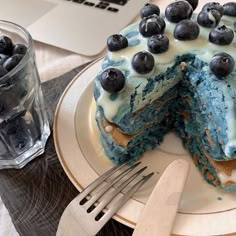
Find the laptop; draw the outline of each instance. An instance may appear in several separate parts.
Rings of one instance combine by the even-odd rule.
[[[19,24],[28,29],[34,39],[38,41],[84,55],[89,56],[93,56],[99,54],[106,46],[107,37],[118,32],[127,25],[138,15],[141,8],[148,0],[0,0],[1,12],[0,18],[4,20],[8,20]]]

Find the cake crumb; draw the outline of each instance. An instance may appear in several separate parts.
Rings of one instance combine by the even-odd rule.
[[[184,71],[186,66],[187,66],[186,62],[181,62],[180,65],[181,70]]]
[[[105,131],[108,133],[112,132],[113,128],[113,127],[109,125],[105,127]]]

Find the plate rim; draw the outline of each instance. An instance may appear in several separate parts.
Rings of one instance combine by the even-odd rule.
[[[58,142],[57,128],[58,118],[60,111],[60,109],[63,103],[64,99],[68,92],[76,81],[77,81],[82,74],[83,74],[93,66],[101,61],[104,57],[100,57],[92,62],[78,73],[67,86],[63,92],[58,102],[55,112],[54,120],[53,125],[53,136],[55,147],[56,152],[61,165],[62,165],[63,169],[73,185],[80,191],[84,189],[82,185],[80,183],[75,177],[68,166],[66,162],[60,149],[59,140]],[[113,218],[119,222],[126,225],[132,228],[136,227],[136,223],[118,214],[115,214]],[[183,213],[179,212],[178,215],[182,215],[184,219],[187,216],[191,216],[199,215],[203,216],[204,214]],[[226,232],[226,234],[225,233],[219,234],[218,235],[236,235],[236,232]],[[223,212],[210,213],[204,215],[214,215],[224,213],[228,211],[221,211]],[[91,169],[95,174],[99,176],[99,174],[91,167],[90,163],[87,162]],[[232,211],[234,214],[236,217],[236,213],[235,209],[230,209],[228,212]],[[183,234],[179,234],[175,233],[172,235],[180,236]],[[145,204],[141,203],[140,204],[144,206],[144,205]],[[207,216],[206,219],[208,218]]]
[[[59,143],[56,129],[58,120],[58,117],[63,100],[69,90],[81,75],[91,67],[101,61],[105,57],[99,57],[99,58],[90,63],[89,65],[84,68],[76,75],[75,76],[66,87],[61,96],[58,102],[55,112],[53,126],[53,136],[55,147],[56,152],[60,163],[62,165],[63,169],[73,185],[75,186],[77,190],[82,191],[84,188],[74,176],[70,169],[66,163],[61,152],[60,148],[58,144]],[[132,228],[136,227],[136,223],[116,213],[113,217],[114,219],[123,224]],[[88,164],[91,168],[92,172],[93,171],[99,176],[97,172],[91,166],[89,162]],[[144,205],[140,202],[139,203],[140,205]]]

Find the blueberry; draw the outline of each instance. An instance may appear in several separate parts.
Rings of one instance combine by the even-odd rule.
[[[159,34],[151,36],[148,40],[148,48],[150,52],[155,53],[162,53],[168,50],[169,46],[169,40],[167,36],[162,34]]]
[[[3,64],[9,57],[9,56],[4,54],[0,54],[0,65],[4,65]]]
[[[163,34],[166,26],[164,19],[156,15],[153,15],[146,17],[143,19],[141,21],[139,25],[139,30],[141,34],[145,37],[149,37],[155,34]]]
[[[17,126],[18,128],[17,123],[9,123],[7,127],[7,131],[6,134],[9,135],[15,135],[17,131]]]
[[[128,47],[128,41],[126,37],[120,34],[113,34],[115,35],[111,35],[107,40],[107,46],[109,51],[117,51],[125,48]]]
[[[160,10],[158,6],[154,4],[150,4],[148,3],[141,9],[140,14],[141,18],[147,17],[151,15],[155,14],[159,16],[160,14]]]
[[[10,136],[12,135],[16,135],[19,131],[21,128],[21,124],[22,124],[21,120],[21,116],[20,116],[17,114],[13,114],[13,117],[9,117],[11,118],[8,120],[7,119],[6,134]]]
[[[0,67],[0,78],[6,74],[8,73],[8,69],[7,71],[1,64]]]
[[[13,47],[12,54],[18,54],[25,55],[27,51],[27,47],[25,45],[21,44],[15,44]]]
[[[193,11],[193,9],[191,5],[186,1],[177,1],[170,4],[166,7],[165,14],[166,17],[170,22],[177,23],[184,19],[190,19],[192,15]]]
[[[218,26],[211,31],[209,35],[209,41],[215,44],[220,45],[228,45],[232,42],[234,37],[234,33],[232,29],[228,28],[224,25],[222,26]]]
[[[101,86],[102,86],[104,90],[111,93],[120,91],[124,86],[125,84],[125,77],[123,73],[119,70],[115,68],[109,68],[102,72],[101,77]]]
[[[8,121],[6,125],[6,135],[9,136],[10,144],[11,145],[15,147],[16,151],[20,151],[22,149],[27,145],[28,141],[27,128],[25,122],[23,118],[18,116],[14,121]]]
[[[198,24],[204,27],[212,28],[216,27],[219,23],[221,19],[221,14],[219,13],[220,12],[214,9],[212,9],[208,11],[201,11],[198,15],[197,20]]]
[[[214,55],[209,65],[210,69],[213,73],[215,75],[218,77],[224,77],[228,75],[233,71],[235,64],[234,59],[229,54],[225,53],[219,53],[215,55]]]
[[[12,41],[9,37],[5,36],[0,36],[0,53],[9,54],[11,54],[13,45]]]
[[[197,23],[191,20],[183,20],[176,24],[174,31],[174,37],[179,40],[193,40],[197,38],[200,32],[199,27]]]
[[[224,15],[232,16],[236,17],[236,2],[229,2],[223,5],[224,11]]]
[[[12,140],[15,146],[15,149],[23,149],[26,145],[28,141],[28,137],[24,134],[26,133],[21,132],[23,133],[18,133],[12,137]]]
[[[6,70],[10,71],[11,70],[20,62],[23,57],[23,55],[17,54],[14,55],[10,57],[4,62],[3,66]]]
[[[149,53],[147,52],[139,52],[135,54],[132,59],[132,66],[135,71],[140,74],[146,74],[152,71],[154,67],[155,63],[154,57]]]
[[[185,0],[192,6],[193,10],[193,11],[197,8],[198,4],[198,0]]]
[[[214,9],[218,11],[219,11],[219,12],[221,15],[222,17],[224,13],[224,9],[222,5],[219,4],[221,3],[215,2],[209,2],[207,3],[203,6],[202,11],[208,11]]]

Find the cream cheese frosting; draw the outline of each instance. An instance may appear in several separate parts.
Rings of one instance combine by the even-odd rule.
[[[131,64],[132,58],[135,53],[142,51],[148,51],[147,44],[148,38],[143,37],[138,31],[139,23],[132,24],[120,32],[121,34],[127,37],[129,46],[127,48],[114,52],[108,52],[107,59],[113,62],[119,62],[115,67],[126,73],[126,81],[125,86],[118,94],[116,99],[112,100],[110,97],[111,94],[103,90],[100,85],[100,94],[96,103],[103,108],[104,114],[107,120],[111,122],[114,117],[122,107],[130,103],[130,96],[135,90],[137,94],[134,103],[134,111],[137,111],[163,95],[167,91],[176,85],[182,78],[173,78],[173,80],[160,80],[161,86],[157,81],[155,87],[149,95],[149,100],[142,100],[142,92],[150,79],[153,79],[156,75],[166,71],[170,67],[174,64],[176,57],[182,55],[191,53],[196,55],[196,57],[205,62],[209,63],[212,57],[216,54],[221,52],[225,52],[231,55],[236,62],[236,36],[230,45],[220,46],[209,42],[208,37],[211,29],[200,26],[200,33],[197,39],[189,41],[181,41],[174,38],[173,32],[176,24],[171,23],[165,18],[166,26],[165,33],[169,39],[169,48],[166,52],[159,54],[153,54],[155,61],[155,66],[152,72],[144,75],[141,75],[134,71]],[[235,94],[236,94],[236,68],[234,68],[232,75],[225,78],[228,82],[219,84],[225,92],[225,101],[227,104],[228,108],[226,116],[228,141],[223,148],[226,156],[230,156],[230,149],[234,146],[236,150],[236,114],[235,99],[232,98],[232,94],[229,94],[227,88],[229,83]],[[235,17],[223,16],[219,25],[225,24],[227,26],[233,28],[233,22],[236,20]],[[206,66],[203,70],[210,70]]]
[[[168,51],[160,54],[153,54],[155,61],[155,66],[154,70],[150,73],[145,75],[141,75],[134,71],[131,64],[132,58],[134,54],[140,51],[148,51],[147,44],[147,38],[145,38],[139,33],[134,36],[135,37],[128,38],[128,42],[135,40],[139,42],[139,44],[135,46],[126,48],[116,52],[108,52],[108,58],[113,61],[124,61],[118,68],[125,71],[129,71],[129,75],[127,77],[126,88],[122,90],[118,95],[123,98],[115,101],[111,101],[108,94],[101,87],[101,94],[98,103],[103,106],[105,115],[108,120],[112,121],[113,116],[115,116],[120,107],[124,104],[127,104],[126,94],[128,89],[127,88],[131,86],[131,90],[137,86],[139,86],[138,90],[142,91],[147,81],[143,78],[151,78],[154,74],[164,72],[168,67],[172,66],[174,61],[177,56],[189,53],[194,53],[200,59],[204,61],[209,62],[213,56],[217,53],[222,52],[228,52],[236,61],[236,45],[235,38],[232,44],[224,46],[220,46],[212,43],[208,41],[208,36],[211,29],[200,26],[200,33],[199,37],[195,40],[187,41],[181,41],[174,38],[173,34],[174,28],[176,24],[168,22],[166,19],[166,27],[165,34],[168,36],[170,43]],[[138,30],[138,23],[129,26],[120,32],[124,36],[134,31],[137,32]],[[155,98],[161,96],[172,86],[168,84],[163,84],[163,91],[160,91],[159,94],[155,94]],[[140,101],[137,105],[137,110],[146,105]],[[225,17],[229,27],[229,22],[233,23],[228,19],[234,17]],[[224,24],[224,20],[223,18],[220,24]]]

